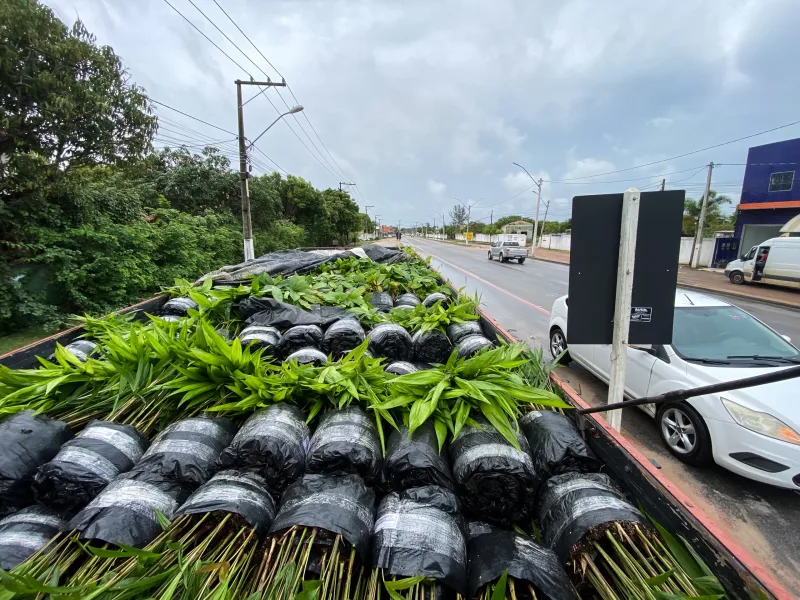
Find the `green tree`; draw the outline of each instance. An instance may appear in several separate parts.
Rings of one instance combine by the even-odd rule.
[[[704,234],[712,234],[719,230],[729,228],[731,221],[730,217],[726,217],[722,212],[722,205],[731,204],[732,200],[729,196],[719,194],[714,190],[710,190],[709,195],[709,199],[706,209],[706,219],[704,225]],[[701,214],[703,195],[698,201],[690,197],[685,197],[683,224],[683,233],[690,236],[696,235]]]
[[[456,204],[451,210],[449,214],[450,218],[450,223],[448,224],[457,231],[461,231],[467,223],[468,215],[467,208],[461,204]]]
[[[351,234],[358,233],[361,222],[359,218],[359,212],[358,205],[355,203],[347,192],[329,188],[322,192],[322,198],[329,216],[332,229],[336,237],[340,244],[347,244],[351,238]]]

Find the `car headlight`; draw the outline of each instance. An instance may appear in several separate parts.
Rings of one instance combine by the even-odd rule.
[[[728,399],[720,398],[723,404],[736,423],[745,428],[772,438],[798,445],[800,445],[800,435],[787,425],[775,417],[769,414],[752,410]]]

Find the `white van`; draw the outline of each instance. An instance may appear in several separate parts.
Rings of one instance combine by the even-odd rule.
[[[800,237],[778,237],[765,240],[745,253],[737,260],[732,261],[725,266],[725,274],[732,283],[739,284],[747,282],[755,282],[796,288],[800,288]]]

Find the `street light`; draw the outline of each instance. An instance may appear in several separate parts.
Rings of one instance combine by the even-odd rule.
[[[300,105],[296,105],[288,111],[279,115],[269,126],[250,143],[249,147],[252,148],[257,141],[273,126],[281,119],[286,116],[290,114],[295,114],[300,112],[304,110],[304,107]]]
[[[464,204],[459,198],[453,198],[468,209],[468,213],[466,233],[465,240],[465,245],[468,245],[468,240],[469,228],[471,213],[471,208],[485,198],[481,198],[474,202],[468,205]]]
[[[525,167],[515,162],[511,163],[524,170],[533,182],[538,188],[538,196],[536,213],[533,236],[533,243],[531,252],[531,256],[534,257],[537,244],[538,230],[538,223],[543,180],[540,178],[537,182]]]

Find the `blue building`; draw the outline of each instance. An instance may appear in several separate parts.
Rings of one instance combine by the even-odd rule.
[[[767,239],[780,235],[780,229],[789,221],[800,213],[800,182],[795,174],[800,174],[800,138],[750,148],[744,178],[741,199],[737,209],[735,236],[739,241],[740,252],[744,252],[753,246]]]

